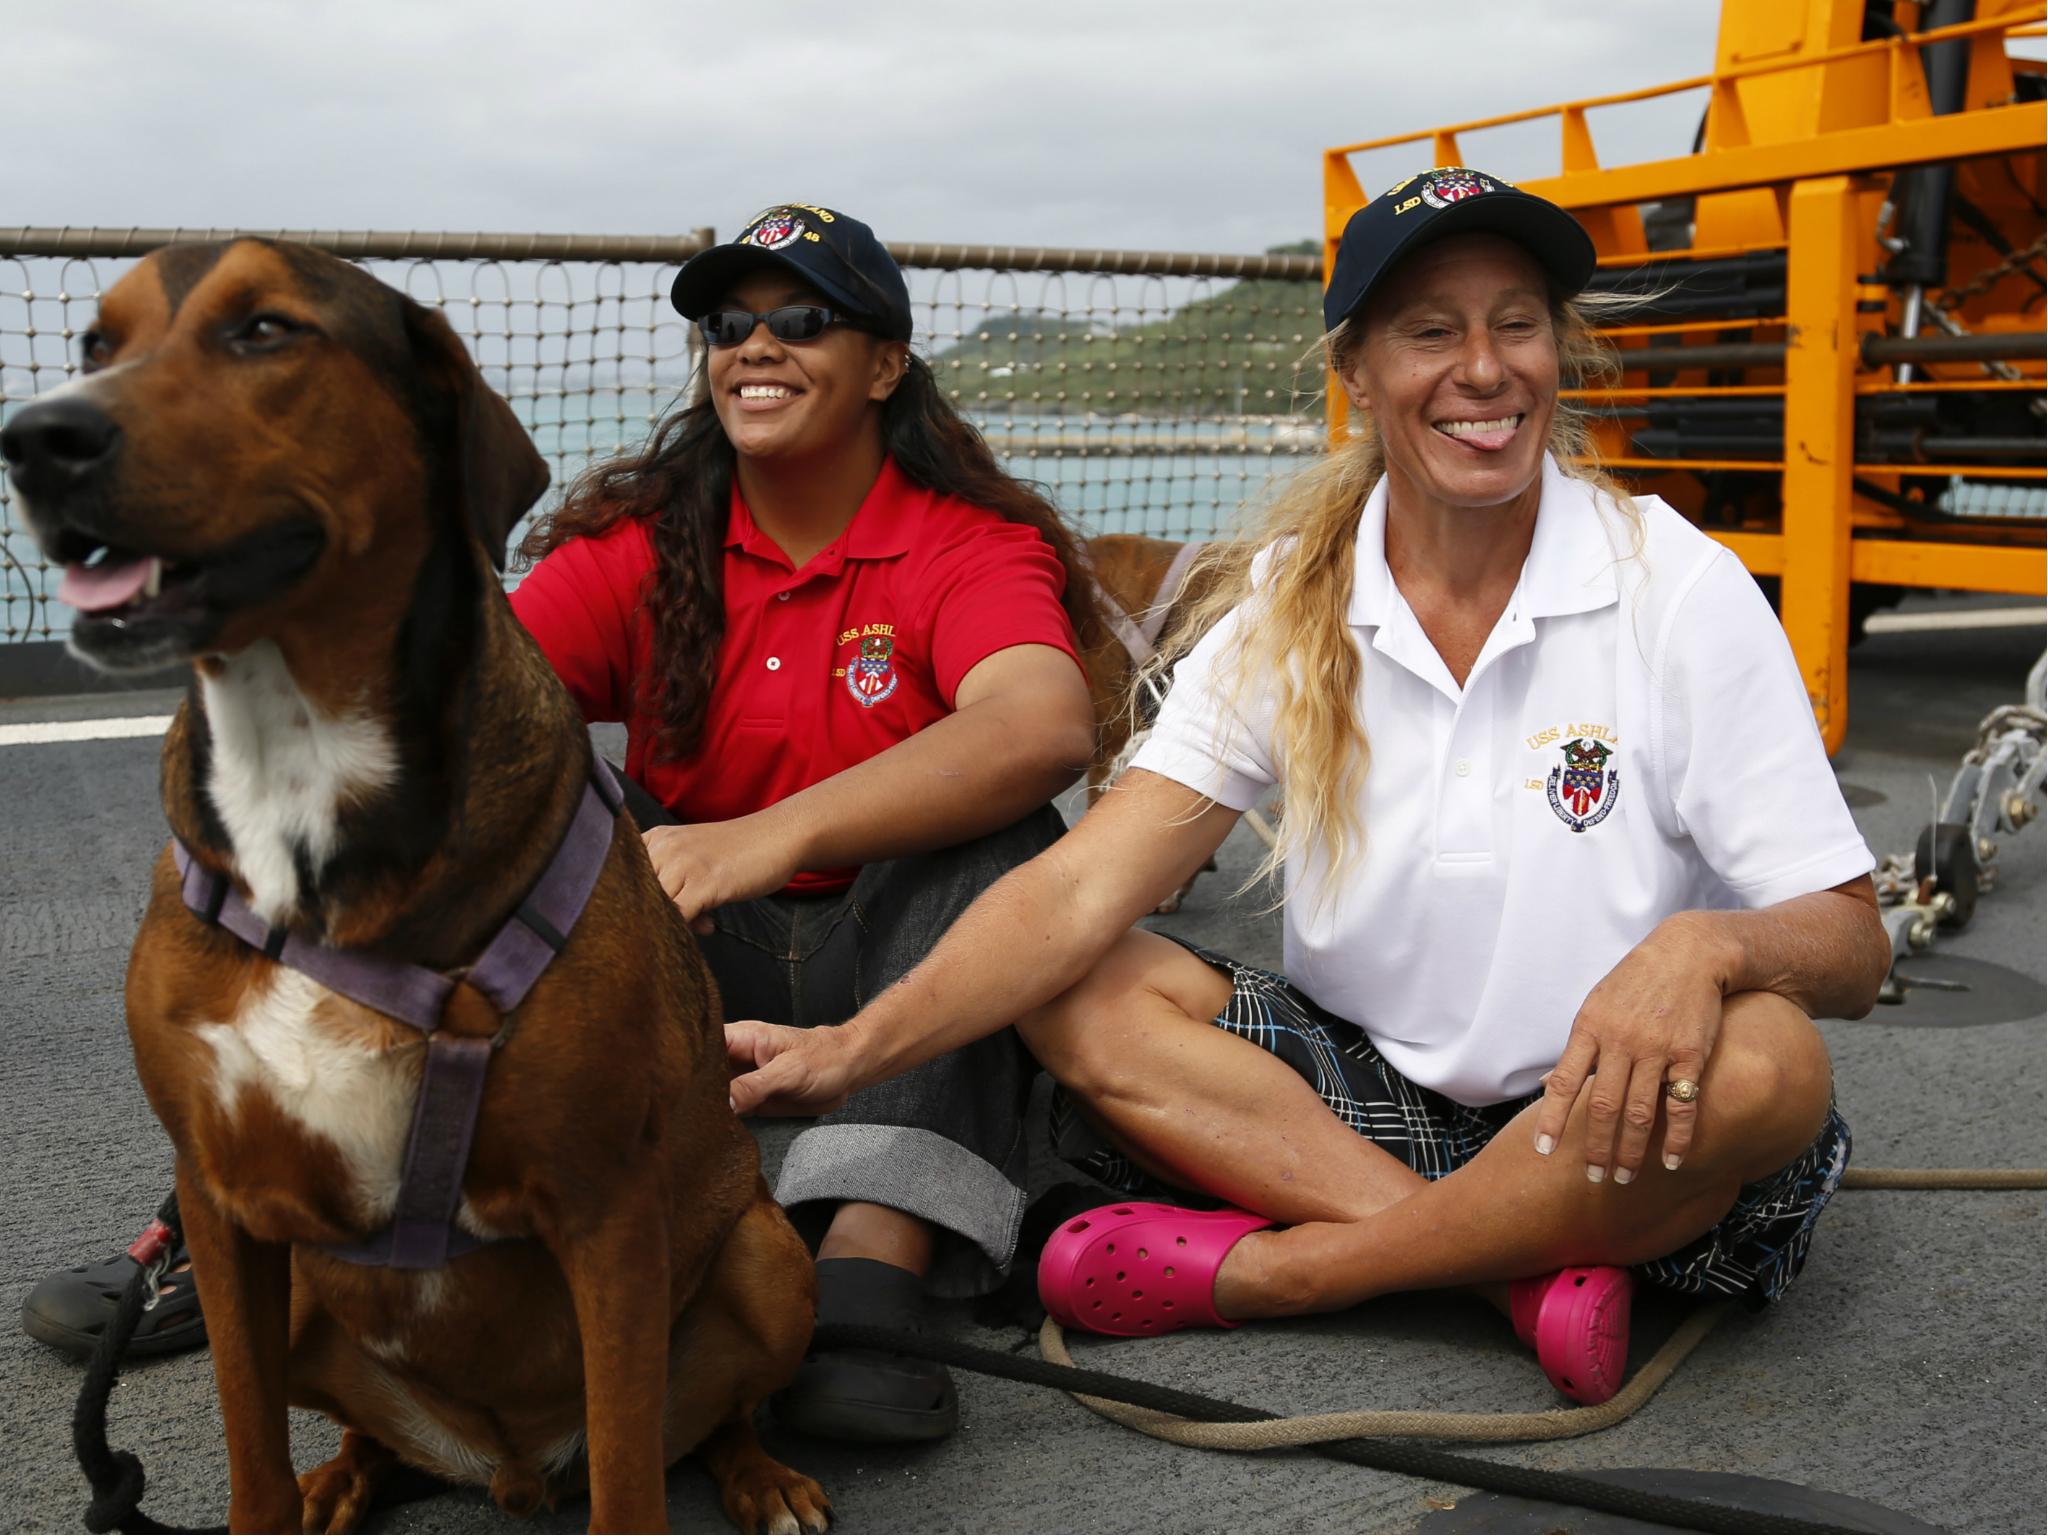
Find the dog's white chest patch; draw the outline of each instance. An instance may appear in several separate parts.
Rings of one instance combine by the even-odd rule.
[[[236,868],[248,887],[250,906],[264,921],[277,922],[290,913],[300,898],[300,854],[316,869],[333,853],[341,805],[393,782],[398,766],[395,748],[383,726],[367,714],[326,714],[300,691],[275,643],[263,640],[226,659],[217,674],[201,673],[201,689],[212,752],[206,789],[233,847]]]
[[[335,1147],[366,1220],[377,1225],[389,1218],[395,1205],[421,1070],[421,1051],[382,1049],[337,1027],[333,1010],[355,1008],[300,972],[278,967],[265,985],[253,984],[235,1020],[198,1026],[196,1031],[215,1055],[215,1097],[224,1115],[232,1116],[242,1094],[251,1088],[266,1095],[300,1130]]]

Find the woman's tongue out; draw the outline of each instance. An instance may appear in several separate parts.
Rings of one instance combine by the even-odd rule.
[[[1433,425],[1439,433],[1469,447],[1484,451],[1499,451],[1512,442],[1523,419],[1521,413],[1483,420],[1440,421]]]

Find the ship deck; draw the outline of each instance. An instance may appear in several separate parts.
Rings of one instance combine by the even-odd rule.
[[[1508,1463],[1570,1470],[1663,1469],[1653,1480],[1683,1492],[1686,1472],[1740,1476],[1760,1507],[1785,1509],[1798,1488],[1869,1501],[1866,1528],[2040,1531],[2048,1521],[2044,1481],[2044,1204],[2040,1193],[1850,1191],[1837,1196],[1797,1288],[1767,1314],[1731,1316],[1637,1416],[1596,1436],[1537,1445],[1460,1448]],[[0,1128],[0,1292],[11,1306],[48,1269],[101,1256],[145,1222],[170,1180],[171,1153],[138,1088],[121,1019],[122,977],[160,824],[155,737],[0,745],[6,881],[0,892],[0,1058],[7,1062]],[[1289,1452],[1242,1456],[1173,1447],[1104,1422],[1065,1395],[962,1374],[963,1426],[949,1441],[918,1449],[803,1442],[766,1426],[771,1449],[824,1482],[843,1530],[1615,1530],[1665,1528],[1508,1500]],[[1862,1021],[1825,1023],[1858,1166],[2039,1167],[2044,1141],[2044,839],[2039,825],[2006,840],[1998,887],[1915,974],[1968,982],[1970,991],[1924,989]],[[1462,1296],[1390,1297],[1340,1315],[1138,1342],[1075,1341],[1080,1362],[1288,1414],[1363,1408],[1536,1411],[1559,1403],[1499,1317]],[[1878,854],[1909,848],[1989,708],[2015,701],[2043,638],[2038,627],[1876,634],[1852,654],[1851,733],[1835,764],[1859,822]],[[203,1525],[223,1518],[227,1475],[211,1371],[204,1354],[130,1365],[113,1400],[113,1441],[143,1456],[154,1515]],[[11,1327],[0,1329],[0,1435],[11,1449],[0,1472],[0,1529],[78,1529],[87,1495],[68,1443],[79,1368]],[[1158,925],[1264,964],[1278,965],[1278,920],[1230,897],[1255,848],[1241,828],[1182,912]],[[477,1490],[455,1490],[378,1510],[371,1528],[397,1532],[515,1529]],[[0,725],[166,713],[173,696],[146,694],[0,702]],[[670,1520],[676,1529],[725,1530],[708,1478],[688,1461],[670,1473]],[[962,1341],[1028,1351],[1026,1328],[993,1324],[964,1304],[941,1309],[942,1325]],[[1641,1304],[1633,1359],[1644,1360],[1681,1315],[1674,1303]],[[330,1452],[336,1431],[307,1413],[293,1429],[302,1469]],[[581,1529],[588,1507],[578,1502],[532,1520],[538,1530]],[[791,1128],[758,1127],[772,1164]],[[1037,1165],[1041,1183],[1064,1176],[1048,1156]]]

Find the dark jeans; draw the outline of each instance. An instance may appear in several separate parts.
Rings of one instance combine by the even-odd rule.
[[[1026,1200],[1023,1111],[1037,1067],[1013,1031],[1007,1029],[867,1089],[802,1132],[788,1148],[775,1195],[813,1240],[839,1203],[859,1199],[910,1212],[940,1229],[930,1286],[938,1294],[973,1294],[993,1286],[1012,1261]],[[770,896],[713,910],[714,933],[700,941],[719,988],[726,1016],[812,1027],[846,1020],[915,966],[983,890],[1060,838],[1065,823],[1048,805],[1003,830],[954,847],[865,866],[847,891],[825,896]],[[628,801],[643,827],[677,820],[631,785]]]

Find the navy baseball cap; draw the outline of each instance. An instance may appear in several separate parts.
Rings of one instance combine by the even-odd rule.
[[[696,320],[711,310],[748,271],[780,267],[796,275],[849,315],[868,321],[885,338],[908,341],[913,331],[908,289],[901,270],[867,224],[842,213],[814,205],[780,204],[754,215],[736,239],[704,250],[684,264],[672,287],[672,304],[687,319]]]
[[[1375,287],[1404,256],[1427,242],[1458,234],[1491,230],[1525,247],[1547,271],[1557,297],[1569,297],[1583,290],[1595,270],[1596,252],[1590,236],[1574,217],[1550,201],[1522,191],[1501,178],[1464,167],[1443,167],[1410,176],[1355,212],[1344,229],[1324,298],[1325,329],[1332,330],[1359,310]]]

